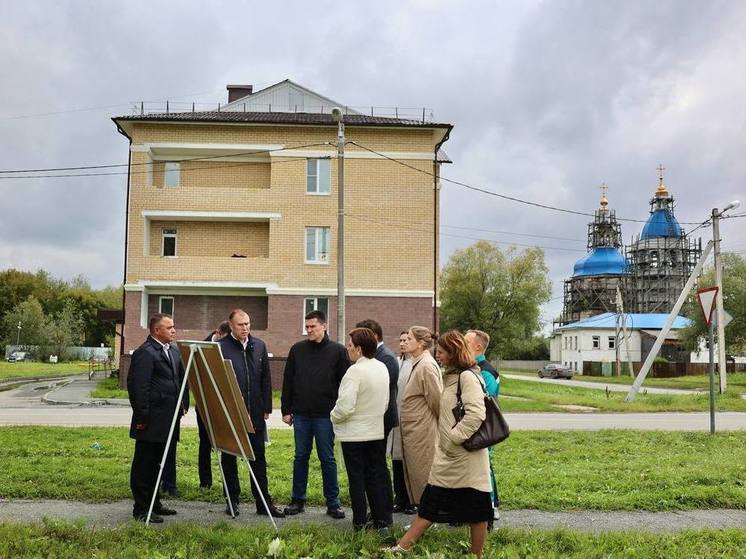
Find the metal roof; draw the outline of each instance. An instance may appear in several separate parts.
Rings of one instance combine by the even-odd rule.
[[[627,328],[635,330],[662,330],[669,314],[659,313],[625,313],[625,323]],[[580,320],[557,328],[557,330],[602,328],[600,329],[616,329],[616,313],[604,313]],[[686,317],[678,316],[673,321],[672,329],[681,329],[690,325],[692,321]]]
[[[616,249],[612,247],[596,247],[591,253],[577,261],[574,267],[573,277],[620,275],[624,275],[628,270],[628,263],[625,257]]]
[[[200,112],[177,112],[119,116],[112,119],[116,122],[120,121],[165,122],[204,122],[227,123],[267,124],[304,125],[319,125],[338,126],[331,114],[321,113],[255,112],[221,111],[202,111]],[[362,115],[358,114],[349,114],[344,116],[344,123],[348,126],[372,126],[395,127],[435,128],[451,128],[451,124],[408,119]]]
[[[642,239],[650,238],[669,237],[681,237],[681,227],[673,214],[669,209],[663,208],[658,208],[651,215],[643,228],[641,235]]]

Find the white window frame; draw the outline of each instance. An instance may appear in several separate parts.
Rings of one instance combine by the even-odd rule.
[[[161,257],[168,258],[176,258],[178,254],[178,228],[163,228],[161,238],[161,249],[160,253]],[[174,255],[165,255],[165,238],[174,238]]]
[[[165,188],[178,188],[181,184],[180,180],[181,170],[181,161],[164,161],[164,180],[163,184]],[[176,177],[176,184],[169,184],[169,176]],[[171,166],[173,168],[168,168]]]
[[[314,310],[319,310],[319,300],[325,300],[327,308],[325,312],[327,319],[327,326],[329,319],[328,313],[329,307],[329,297],[320,297],[316,296],[314,297],[304,297],[303,302],[302,325],[301,323],[302,331],[302,335],[307,335],[305,328],[305,316],[310,312]],[[313,301],[313,308],[307,311],[306,305],[308,301]]]
[[[608,336],[608,349],[616,349],[616,337],[614,336]]]
[[[599,335],[596,335],[592,336],[592,349],[600,349],[600,337]]]
[[[159,296],[158,303],[158,312],[168,314],[173,317],[174,315],[175,305],[174,296]],[[165,312],[163,309],[163,304],[164,300],[168,300],[169,298],[171,301],[171,312]]]
[[[304,252],[304,261],[306,264],[323,265],[328,265],[330,261],[329,255],[330,249],[330,234],[331,228],[322,226],[309,226],[305,228],[303,252]],[[322,254],[319,250],[320,239],[322,230],[326,230],[326,257],[320,256]],[[310,233],[314,235],[314,245],[315,249],[314,254],[314,259],[310,260],[308,258],[308,242]]]
[[[308,158],[306,165],[306,195],[323,196],[327,196],[331,194],[331,167],[329,158]],[[327,175],[328,181],[326,185],[321,185],[321,168],[323,162],[327,168]],[[315,177],[315,190],[309,190],[309,180],[311,177]],[[309,173],[309,167],[311,164],[315,164],[315,174]],[[326,190],[322,190],[320,186],[326,186]]]

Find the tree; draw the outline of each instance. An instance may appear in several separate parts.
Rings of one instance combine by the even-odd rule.
[[[6,334],[4,339],[6,344],[15,345],[18,339],[21,346],[36,346],[44,341],[45,314],[39,301],[32,295],[25,300],[19,303],[10,311],[6,313],[3,319],[3,330]],[[18,327],[19,323],[21,326],[20,333]]]
[[[492,339],[488,353],[494,357],[502,357],[531,343],[531,338],[539,329],[539,306],[549,300],[551,291],[543,251],[537,248],[531,248],[519,253],[513,248],[503,251],[486,241],[480,241],[470,247],[454,252],[441,274],[441,330],[457,329],[463,331],[476,328],[487,332]]]
[[[722,253],[723,269],[723,290],[724,308],[734,319],[726,329],[726,352],[730,354],[743,353],[746,349],[746,259],[736,253]],[[689,304],[684,314],[693,320],[693,325],[679,331],[679,336],[685,348],[690,351],[698,350],[699,339],[707,337],[708,332],[695,295]],[[703,273],[698,282],[699,287],[715,286],[715,268],[711,266]]]
[[[68,347],[76,345],[80,340],[82,333],[82,322],[79,311],[75,304],[72,300],[68,299],[65,303],[62,310],[51,318],[48,331],[48,336],[41,349],[40,359],[46,360],[49,354],[54,354],[63,359],[66,357]]]

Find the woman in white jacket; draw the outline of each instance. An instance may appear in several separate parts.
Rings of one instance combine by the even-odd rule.
[[[339,387],[337,403],[330,414],[336,438],[340,441],[348,477],[353,516],[353,528],[360,529],[366,528],[367,510],[369,503],[372,516],[371,528],[386,530],[392,523],[392,505],[390,495],[386,488],[391,486],[386,460],[386,443],[384,436],[383,416],[387,409],[389,396],[389,375],[385,365],[374,358],[377,344],[375,334],[367,328],[356,328],[350,332],[347,347],[350,359],[354,363],[346,372]]]

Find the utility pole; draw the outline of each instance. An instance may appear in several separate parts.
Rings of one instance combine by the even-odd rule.
[[[22,327],[22,323],[23,322],[19,321],[17,327],[17,336],[16,349],[18,348],[20,340],[20,335]]]
[[[617,285],[616,294],[616,320],[615,343],[615,362],[616,366],[615,373],[616,376],[621,376],[620,347],[620,323],[622,319],[622,305],[619,287]]]
[[[721,394],[725,392],[727,387],[726,370],[725,335],[725,320],[723,299],[722,270],[722,262],[720,252],[720,241],[719,220],[721,215],[727,211],[734,209],[740,206],[740,201],[736,200],[728,204],[720,213],[717,208],[712,208],[712,217],[714,252],[714,260],[716,287],[718,287],[716,298],[717,335],[719,382],[719,391]]]
[[[336,107],[332,111],[332,117],[338,124],[337,138],[338,158],[338,220],[337,243],[337,341],[344,345],[346,340],[345,291],[345,279],[344,274],[345,270],[344,247],[345,236],[344,232],[345,216],[344,177],[344,160],[345,130],[342,110]]]

